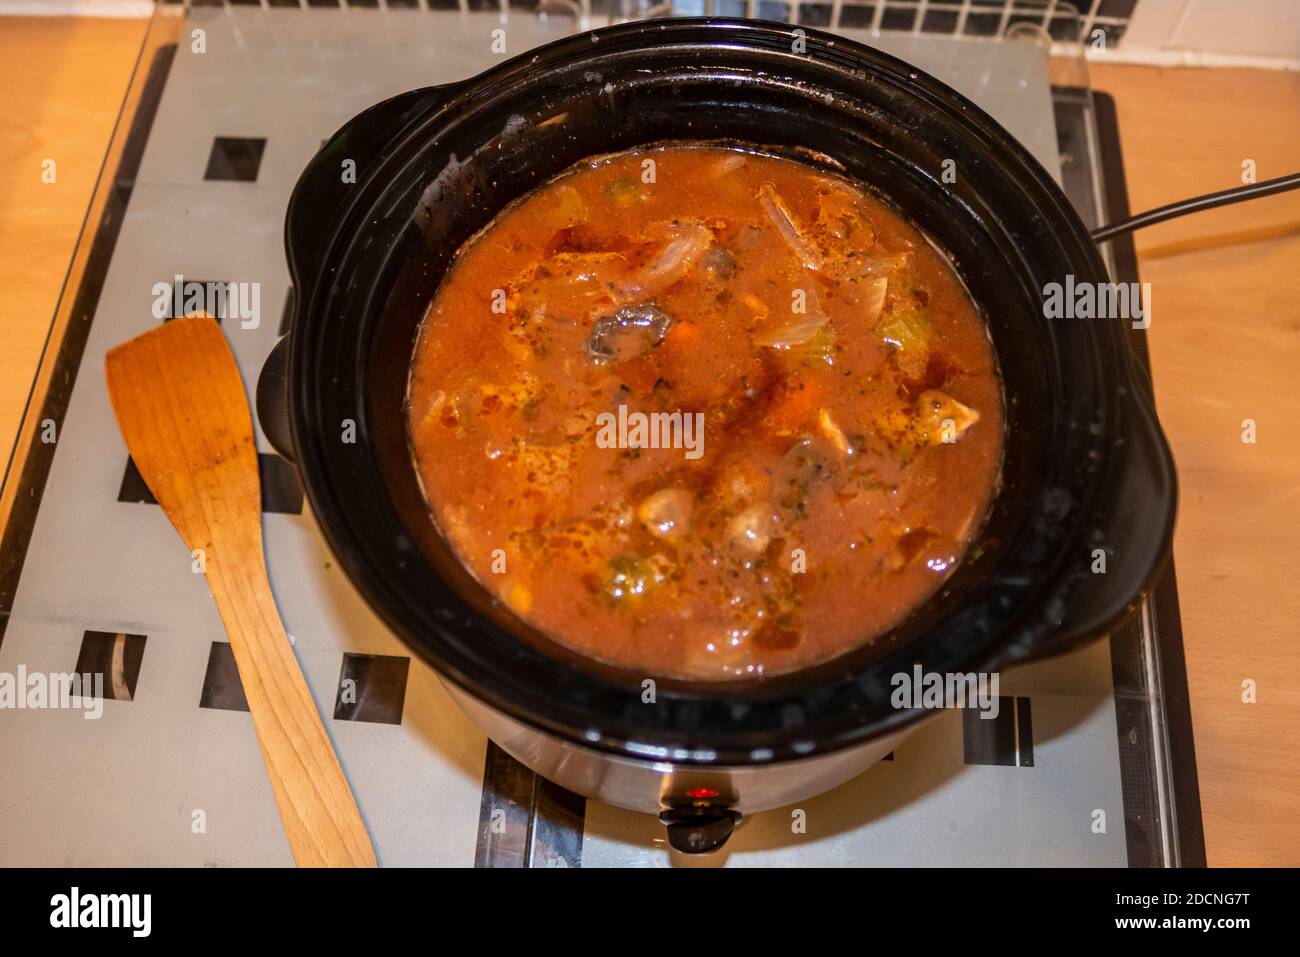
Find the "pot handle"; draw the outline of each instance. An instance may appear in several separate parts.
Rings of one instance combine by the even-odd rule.
[[[1144,382],[1135,388],[1123,440],[1129,451],[1117,480],[1113,509],[1107,524],[1107,541],[1080,541],[1083,552],[1069,571],[1070,587],[1063,602],[1048,601],[1048,607],[1007,651],[1005,664],[1067,652],[1107,632],[1129,617],[1159,581],[1170,554],[1177,503],[1177,481],[1172,455],[1156,418],[1147,387]]]
[[[289,336],[282,337],[275,343],[263,365],[255,387],[255,404],[258,421],[264,434],[272,448],[283,458],[292,464],[296,462],[289,418],[286,369],[288,353]]]
[[[310,303],[311,293],[336,227],[366,172],[377,166],[408,124],[437,110],[457,93],[463,84],[448,84],[409,91],[376,104],[353,118],[332,135],[308,164],[294,188],[286,213],[285,244],[292,284],[289,334],[297,323],[297,317]],[[255,404],[261,429],[274,450],[289,462],[295,462],[287,396],[288,334],[274,344],[260,372],[255,391]]]
[[[350,120],[330,137],[308,164],[294,188],[287,209],[285,239],[291,277],[296,290],[309,288],[318,273],[334,231],[348,204],[368,175],[400,140],[402,131],[415,119],[432,114],[455,95],[463,85],[458,83],[423,88],[403,93],[370,107]]]

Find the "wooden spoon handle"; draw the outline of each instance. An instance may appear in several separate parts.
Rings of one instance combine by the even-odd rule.
[[[376,866],[376,860],[364,823],[282,625],[269,585],[262,539],[259,474],[254,434],[243,381],[232,351],[215,320],[205,317],[176,318],[110,350],[106,357],[107,382],[114,412],[133,459],[167,516],[191,550],[205,555],[205,570],[226,629],[291,850],[299,866]]]
[[[251,560],[246,553],[237,560],[222,562],[218,554],[208,561],[208,579],[226,628],[285,831],[298,867],[374,867],[377,863],[367,830],[284,629],[270,587],[263,561]]]

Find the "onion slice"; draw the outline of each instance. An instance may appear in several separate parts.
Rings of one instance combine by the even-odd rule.
[[[687,222],[673,229],[673,236],[654,261],[637,274],[619,283],[616,292],[620,304],[643,301],[670,287],[681,280],[713,243],[713,232],[701,222]]]
[[[886,277],[907,268],[910,262],[910,253],[903,252],[894,254],[872,255],[851,258],[847,261],[844,273],[845,278],[856,279]]]
[[[884,277],[873,279],[866,287],[864,298],[864,313],[866,321],[873,323],[879,319],[885,302],[888,285],[888,279]]]
[[[820,312],[796,316],[789,321],[782,324],[755,337],[754,342],[760,346],[779,349],[787,349],[807,343],[825,326],[828,320],[826,316]]]
[[[823,267],[822,258],[804,238],[795,225],[791,215],[771,183],[764,183],[759,187],[758,198],[763,210],[776,229],[779,235],[799,258],[802,264],[808,269],[819,270]]]

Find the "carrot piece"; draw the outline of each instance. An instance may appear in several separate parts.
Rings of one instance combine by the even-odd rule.
[[[698,324],[684,321],[680,321],[673,324],[668,331],[662,344],[676,350],[692,349],[700,343],[701,333]]]
[[[621,381],[635,393],[641,394],[649,392],[659,377],[657,365],[649,356],[644,355],[619,364],[617,368]]]

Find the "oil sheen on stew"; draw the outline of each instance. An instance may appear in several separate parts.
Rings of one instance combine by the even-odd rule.
[[[471,572],[521,618],[576,652],[642,673],[716,679],[785,673],[841,654],[889,631],[941,586],[982,521],[998,481],[1003,443],[1002,390],[986,327],[949,262],[892,209],[851,183],[794,160],[720,146],[676,144],[589,160],[521,199],[464,246],[432,302],[418,341],[409,386],[409,426],[415,460],[437,524]]]

